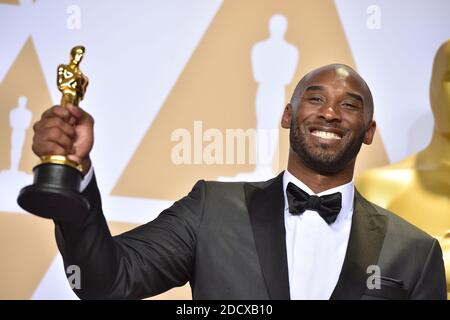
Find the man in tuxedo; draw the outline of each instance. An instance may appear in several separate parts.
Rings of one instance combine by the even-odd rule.
[[[193,299],[446,299],[446,284],[441,248],[436,240],[397,216],[367,201],[354,189],[353,176],[356,157],[362,144],[371,144],[375,130],[372,95],[365,81],[349,66],[334,64],[313,70],[300,81],[284,111],[281,122],[283,128],[290,129],[290,150],[287,170],[271,180],[253,183],[197,182],[190,193],[162,212],[155,220],[118,236],[112,237],[103,216],[100,197],[89,156],[93,143],[93,118],[84,111],[68,104],[67,108],[51,107],[36,124],[33,150],[39,156],[50,154],[65,155],[87,168],[81,191],[91,205],[90,213],[73,222],[55,221],[57,243],[66,265],[78,265],[82,270],[81,289],[73,289],[80,298],[144,298],[190,282]]]

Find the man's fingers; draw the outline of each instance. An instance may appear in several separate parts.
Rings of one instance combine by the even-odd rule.
[[[92,147],[92,135],[93,119],[88,113],[77,107],[67,104],[65,107],[55,106],[44,112],[41,119],[34,124],[33,149],[34,153],[39,156],[52,155],[60,155],[76,157],[80,157],[80,162],[84,156],[87,155]]]
[[[70,114],[75,118],[77,123],[82,124],[87,124],[93,126],[94,122],[94,121],[91,115],[83,110],[82,108],[75,106],[71,104],[67,104],[66,107]]]
[[[71,104],[66,104],[66,108],[69,113],[74,117],[77,119],[81,117],[82,117],[83,113],[84,113],[82,109]]]
[[[41,157],[47,155],[61,155],[65,156],[67,155],[67,151],[61,146],[56,143],[47,141],[45,142],[37,142],[33,143],[32,148],[33,152],[38,156]]]
[[[52,114],[53,116],[53,112],[54,108],[56,108],[60,106],[56,105],[48,109],[41,115],[41,119],[47,118],[51,116]]]
[[[70,124],[68,125],[74,126],[75,125],[77,121],[76,120],[73,116],[71,116],[68,123]]]
[[[73,153],[73,140],[61,129],[57,127],[51,127],[53,128],[46,129],[45,132],[41,133],[37,139],[35,134],[33,145],[35,143],[39,151],[44,144],[49,143],[56,144],[65,150],[65,153]]]
[[[94,122],[93,118],[88,113],[84,111],[79,107],[75,106],[71,104],[66,104],[65,107],[58,106],[54,106],[43,113],[41,121],[42,120],[56,117],[62,119],[70,125],[81,124],[87,124],[93,126]]]
[[[42,119],[57,117],[62,119],[68,122],[71,116],[71,114],[67,109],[67,108],[56,105],[45,111],[42,115]]]
[[[39,128],[40,130],[44,130],[52,128],[59,128],[70,138],[74,138],[76,133],[74,128],[70,123],[70,119],[68,124],[67,122],[66,122],[60,118],[53,117],[55,118],[50,118],[41,124]]]

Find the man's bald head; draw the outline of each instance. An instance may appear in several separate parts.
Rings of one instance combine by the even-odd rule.
[[[337,79],[352,81],[358,85],[361,89],[361,93],[363,97],[363,103],[365,114],[369,117],[365,118],[369,121],[373,119],[373,98],[370,89],[364,79],[352,68],[344,64],[331,64],[313,70],[304,76],[297,85],[291,98],[290,105],[296,110],[300,102],[302,95],[307,87],[312,84],[319,77],[323,75],[332,73]]]

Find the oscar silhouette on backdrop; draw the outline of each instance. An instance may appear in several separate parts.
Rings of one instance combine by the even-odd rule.
[[[256,147],[255,145],[256,162],[255,171],[248,173],[242,173],[231,178],[225,176],[218,179],[222,181],[231,180],[239,180],[254,181],[271,178],[274,174],[273,169],[273,162],[278,160],[277,153],[279,134],[279,124],[285,102],[285,87],[292,81],[298,62],[299,55],[298,50],[295,46],[287,42],[284,38],[287,28],[288,23],[286,17],[280,14],[276,14],[271,17],[269,23],[269,31],[270,35],[267,39],[257,43],[253,47],[251,53],[251,61],[253,76],[258,84],[255,100],[256,118]]]
[[[292,80],[297,66],[299,54],[297,48],[285,40],[284,36],[287,30],[287,19],[282,15],[277,14],[271,17],[269,25],[270,37],[266,40],[258,43],[253,46],[251,57],[252,63],[253,77],[258,83],[258,87],[255,102],[256,108],[257,142],[257,161],[255,171],[259,178],[265,179],[273,176],[272,164],[278,144],[278,133],[279,123],[282,113],[282,107],[285,102],[285,86],[289,84]]]
[[[25,96],[21,96],[18,100],[18,104],[17,108],[12,109],[10,113],[10,125],[12,130],[11,139],[10,167],[10,171],[18,172],[23,146],[25,141],[26,131],[30,124],[32,119],[32,113],[26,106],[27,102],[27,98]]]
[[[373,202],[396,213],[440,240],[442,246],[446,270],[447,288],[450,288],[450,137],[450,38],[439,49],[434,60],[430,88],[430,102],[435,122],[432,138],[428,146],[417,154],[410,156],[399,162],[383,167],[369,170],[357,180],[357,187],[363,195]]]
[[[10,147],[10,152],[5,154],[6,157],[9,153],[10,164],[9,169],[0,172],[0,194],[2,194],[1,209],[7,211],[16,211],[17,209],[15,198],[18,192],[23,185],[31,182],[33,178],[32,175],[20,170],[20,163],[22,156],[26,134],[26,132],[30,125],[32,120],[32,112],[27,107],[28,98],[24,96],[20,96],[18,100],[18,106],[10,110],[9,121],[11,130]]]

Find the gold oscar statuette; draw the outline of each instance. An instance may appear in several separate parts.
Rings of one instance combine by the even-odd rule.
[[[80,185],[83,178],[83,169],[81,165],[62,155],[46,155],[41,158],[41,163],[33,168],[34,178],[33,184],[22,189],[19,194],[18,199],[18,204],[25,210],[36,215],[47,218],[58,220],[70,220],[82,214],[86,214],[89,210],[89,204],[79,191]],[[88,83],[88,79],[80,70],[79,65],[83,58],[85,53],[85,49],[82,45],[72,48],[69,64],[62,64],[57,67],[57,86],[62,95],[60,106],[64,107],[68,102],[78,107],[80,102],[84,97]]]

